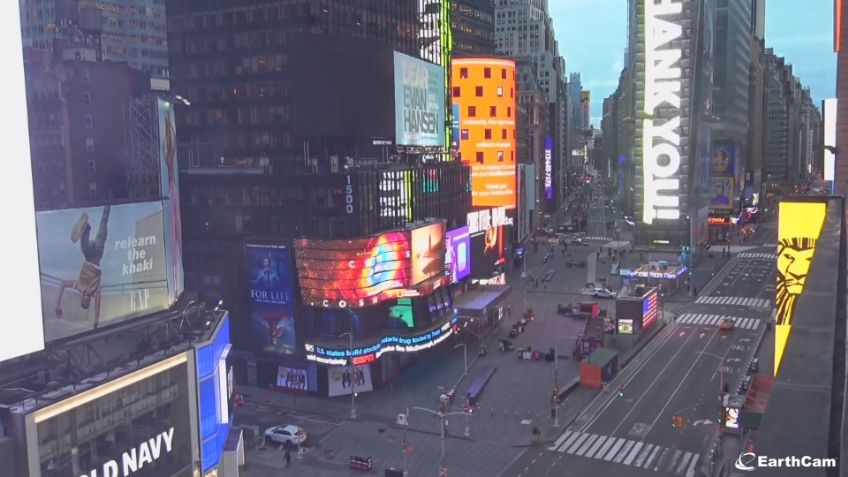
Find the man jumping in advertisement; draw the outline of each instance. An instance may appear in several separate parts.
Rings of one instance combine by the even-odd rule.
[[[61,302],[65,289],[69,287],[80,291],[80,304],[83,309],[88,310],[93,297],[94,299],[94,330],[98,327],[100,314],[101,294],[101,272],[100,264],[104,254],[107,235],[107,225],[110,213],[110,206],[106,205],[103,210],[97,234],[94,240],[90,240],[91,227],[88,221],[88,214],[83,212],[71,232],[71,241],[75,243],[79,241],[81,250],[85,258],[77,280],[62,280],[55,308],[56,317],[61,317],[63,313]]]

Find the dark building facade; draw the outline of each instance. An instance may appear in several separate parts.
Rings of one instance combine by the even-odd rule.
[[[495,41],[494,20],[495,8],[493,0],[452,0],[451,23],[453,31],[453,51],[454,55],[481,56],[494,56],[496,45]]]

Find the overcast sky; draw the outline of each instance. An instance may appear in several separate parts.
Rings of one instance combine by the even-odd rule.
[[[566,73],[580,72],[583,88],[591,91],[591,113],[593,126],[600,127],[603,99],[615,91],[626,45],[626,0],[550,0],[549,6],[561,54],[566,58]],[[767,2],[766,15],[766,47],[773,47],[776,53],[785,57],[802,83],[810,87],[815,103],[819,107],[822,99],[835,96],[836,56],[832,49],[833,15],[833,0],[796,1],[792,0],[772,0]]]

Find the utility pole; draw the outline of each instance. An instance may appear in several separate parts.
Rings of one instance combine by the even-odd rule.
[[[417,410],[430,413],[440,418],[441,428],[441,468],[446,470],[445,457],[446,427],[446,417],[454,415],[464,415],[466,419],[465,437],[470,437],[470,424],[468,420],[470,416],[471,412],[442,412],[420,407],[413,407],[412,410]]]
[[[355,406],[355,401],[356,393],[355,389],[356,385],[355,369],[354,368],[352,350],[353,352],[353,336],[352,331],[341,334],[339,337],[342,338],[346,335],[349,336],[349,354],[348,356],[349,372],[351,379],[351,406],[350,419],[355,420],[357,417]]]

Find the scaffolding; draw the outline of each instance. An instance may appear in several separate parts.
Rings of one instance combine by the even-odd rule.
[[[145,199],[160,198],[162,194],[160,181],[159,146],[159,132],[157,98],[151,94],[143,97],[133,99],[128,106],[127,111],[129,126],[129,152],[128,187],[130,198],[138,200]]]

